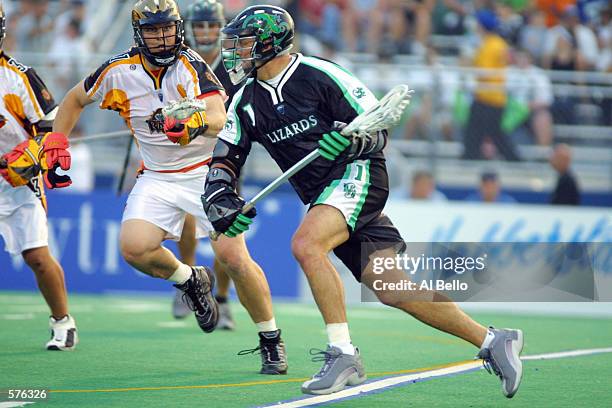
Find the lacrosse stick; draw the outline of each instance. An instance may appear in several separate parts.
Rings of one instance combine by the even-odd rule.
[[[204,111],[206,110],[206,104],[205,100],[184,98],[177,101],[172,102],[168,105],[163,108],[162,111],[164,117],[172,117],[179,121],[187,119],[191,117],[194,113]]]
[[[344,136],[357,138],[362,137],[366,137],[370,134],[391,128],[398,124],[404,111],[408,105],[413,92],[407,85],[398,85],[391,90],[384,96],[372,107],[358,116],[350,123],[339,132]],[[241,213],[245,214],[255,206],[260,201],[275,190],[292,176],[311,163],[321,155],[317,148],[295,164],[263,189],[242,207]],[[216,231],[211,231],[208,236],[213,240],[217,240],[219,233]]]
[[[128,142],[125,155],[121,174],[117,185],[116,196],[120,196],[123,190],[124,185],[131,156],[131,153],[134,141],[134,136],[132,136]]]

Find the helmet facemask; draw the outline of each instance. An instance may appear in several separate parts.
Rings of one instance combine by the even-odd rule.
[[[235,86],[251,75],[256,68],[256,63],[261,57],[256,54],[257,38],[255,35],[241,37],[237,35],[225,35],[222,40],[222,60],[225,68],[229,75],[231,81]]]
[[[132,8],[132,23],[135,42],[141,53],[150,64],[160,67],[168,67],[175,63],[183,46],[184,36],[184,26],[178,7],[175,0],[139,0]]]
[[[180,19],[172,22],[156,24],[147,24],[139,25],[134,22],[134,30],[135,40],[142,53],[149,62],[156,66],[164,67],[169,66],[175,63],[183,43],[183,23]],[[157,41],[154,45],[150,46],[147,42],[154,42]]]

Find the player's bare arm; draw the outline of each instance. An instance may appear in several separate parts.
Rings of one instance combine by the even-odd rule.
[[[84,108],[88,105],[94,102],[86,93],[83,81],[81,81],[68,92],[60,104],[53,126],[53,132],[69,135],[75,126]]]

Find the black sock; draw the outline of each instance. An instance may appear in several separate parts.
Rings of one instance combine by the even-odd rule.
[[[259,332],[260,336],[266,340],[266,342],[276,343],[280,341],[280,336],[281,332],[280,329],[278,329],[273,331],[269,331]]]

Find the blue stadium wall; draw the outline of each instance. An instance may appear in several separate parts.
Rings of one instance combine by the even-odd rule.
[[[121,257],[118,242],[121,217],[127,196],[118,197],[111,193],[95,192],[88,195],[50,192],[49,203],[50,248],[64,268],[69,291],[97,293],[113,291],[170,291],[171,285],[163,280],[151,278],[131,268]],[[299,270],[290,252],[290,239],[303,214],[304,208],[293,194],[275,194],[259,206],[257,220],[247,235],[247,243],[253,257],[263,268],[268,278],[273,296],[296,298],[299,294]],[[34,290],[36,286],[33,274],[20,257],[11,257],[4,251],[0,251],[0,290]],[[213,265],[212,251],[208,239],[201,239],[197,249],[197,262],[201,265]],[[176,253],[175,242],[168,242],[166,246]],[[5,247],[1,237],[0,244]]]

